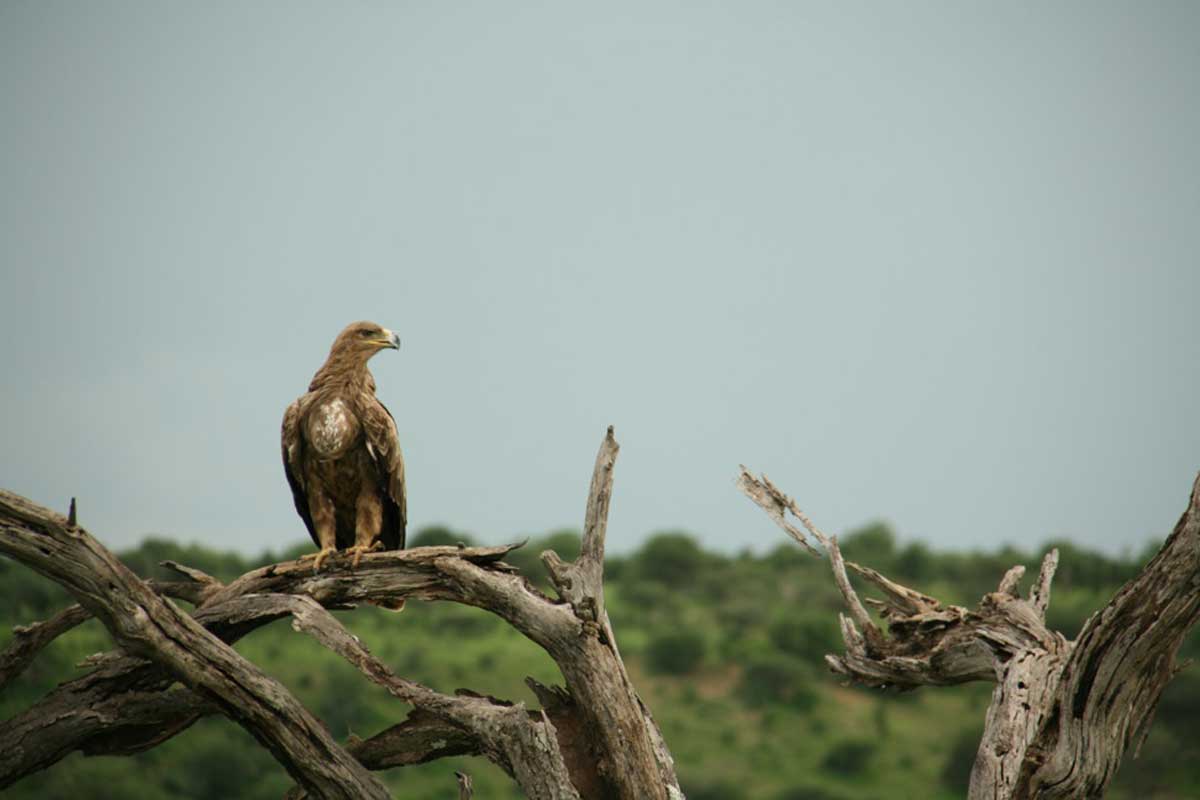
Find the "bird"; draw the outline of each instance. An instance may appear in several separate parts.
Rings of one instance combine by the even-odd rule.
[[[314,573],[338,550],[352,555],[355,569],[364,554],[379,549],[393,550],[404,549],[407,517],[405,470],[396,423],[389,410],[375,397],[376,383],[366,364],[379,351],[401,347],[398,335],[374,322],[360,321],[348,325],[336,338],[324,363],[313,376],[306,393],[291,403],[284,413],[281,438],[283,462],[296,509],[319,551],[301,558],[314,560]]]

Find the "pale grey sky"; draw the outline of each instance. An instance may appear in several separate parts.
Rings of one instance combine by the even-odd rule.
[[[372,361],[381,397],[396,414],[407,461],[413,523],[445,522],[493,542],[580,523],[593,456],[608,423],[622,442],[610,526],[611,546],[627,551],[656,528],[687,528],[713,548],[773,547],[781,536],[732,486],[738,462],[766,471],[831,532],[883,517],[903,535],[950,547],[1028,546],[1059,535],[1115,553],[1170,531],[1200,463],[1200,3],[1062,3],[308,3],[4,2],[0,2],[0,307],[4,384],[0,404],[0,484],[60,509],[76,494],[84,523],[107,543],[126,547],[152,532],[254,552],[304,539],[280,466],[277,425],[345,323],[367,317],[399,331],[405,346]]]

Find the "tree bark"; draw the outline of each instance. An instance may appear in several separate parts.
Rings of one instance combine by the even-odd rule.
[[[17,626],[13,629],[14,635],[13,641],[0,655],[0,689],[2,689],[25,670],[43,648],[57,637],[79,625],[92,616],[81,606],[77,604],[65,609],[50,619],[25,626]]]
[[[738,482],[742,491],[810,552],[816,553],[809,536],[826,551],[849,613],[840,617],[846,652],[825,657],[834,672],[866,686],[906,689],[981,680],[996,682],[970,781],[968,800],[1011,800],[1102,797],[1127,747],[1146,733],[1161,694],[1178,669],[1175,659],[1184,638],[1200,617],[1200,477],[1194,485],[1187,509],[1158,555],[1099,612],[1090,618],[1074,643],[1046,627],[1045,618],[1058,551],[1048,553],[1026,598],[1017,593],[1024,566],[1013,567],[974,610],[944,605],[926,595],[891,581],[874,570],[843,562],[836,538],[823,534],[788,496],[763,476],[756,478],[743,467]],[[847,578],[847,566],[882,592],[884,600],[869,600],[888,624],[888,636],[871,619]],[[790,522],[788,515],[800,522],[803,530]]]
[[[199,571],[171,564],[187,581],[154,587],[137,579],[86,533],[16,495],[0,492],[0,549],[63,584],[80,600],[81,610],[64,612],[12,648],[12,664],[27,663],[44,643],[89,613],[98,616],[124,650],[90,660],[94,672],[59,686],[28,711],[0,725],[0,788],[73,752],[127,754],[156,746],[204,715],[219,711],[244,724],[283,763],[299,784],[291,796],[386,796],[368,771],[461,754],[483,754],[511,774],[529,797],[539,800],[630,798],[682,798],[670,754],[651,716],[629,682],[603,602],[603,551],[617,445],[610,428],[601,446],[591,486],[580,559],[569,565],[550,552],[542,554],[561,602],[546,597],[500,559],[514,548],[431,547],[366,555],[356,569],[330,564],[320,574],[296,561],[269,565],[224,585]],[[394,675],[325,610],[367,602],[388,606],[409,598],[460,602],[494,612],[554,657],[567,683],[562,689],[528,682],[545,707],[541,712],[467,692],[449,697]],[[415,710],[403,722],[375,736],[340,747],[285,691],[227,646],[268,621],[285,617]],[[153,589],[197,602],[193,617],[183,613]],[[255,709],[284,708],[283,722],[305,732],[305,739]],[[179,679],[189,688],[171,687]]]
[[[388,792],[374,776],[333,741],[322,724],[314,718],[280,685],[146,585],[81,528],[68,526],[68,520],[7,492],[0,496],[0,551],[62,584],[84,608],[101,621],[125,651],[159,664],[177,679],[216,705],[266,746],[295,780],[317,795],[332,798],[388,798]]]

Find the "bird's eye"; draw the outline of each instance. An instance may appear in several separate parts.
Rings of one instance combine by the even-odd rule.
[[[362,337],[368,337],[372,335],[372,331],[368,329],[365,329],[359,332]]]

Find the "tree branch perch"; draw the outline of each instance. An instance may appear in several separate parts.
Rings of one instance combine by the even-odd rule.
[[[592,479],[580,558],[570,565],[551,553],[543,557],[563,603],[546,597],[500,559],[514,547],[430,547],[366,555],[355,570],[334,564],[318,574],[296,561],[268,565],[224,585],[201,572],[175,563],[166,564],[186,580],[155,588],[197,604],[190,617],[130,573],[82,529],[67,529],[60,517],[17,496],[0,492],[0,549],[64,585],[80,600],[81,611],[64,615],[65,622],[90,613],[101,619],[125,652],[99,657],[93,672],[59,686],[28,711],[0,725],[0,788],[79,749],[87,753],[134,753],[157,745],[204,715],[219,711],[243,724],[276,755],[300,785],[291,796],[383,797],[383,788],[367,771],[461,753],[481,753],[508,771],[530,797],[540,800],[599,800],[603,798],[681,798],[671,757],[652,718],[628,679],[603,602],[603,553],[617,444],[610,428],[600,448]],[[562,689],[531,684],[540,700],[553,700],[543,713],[468,693],[450,697],[396,676],[325,610],[368,601],[388,605],[407,598],[453,601],[485,609],[501,617],[555,658],[566,681]],[[281,688],[227,646],[266,622],[284,617],[354,665],[365,677],[416,708],[405,721],[366,740],[354,739],[343,749]],[[114,709],[83,720],[80,709]],[[47,624],[43,638],[64,626]]]

